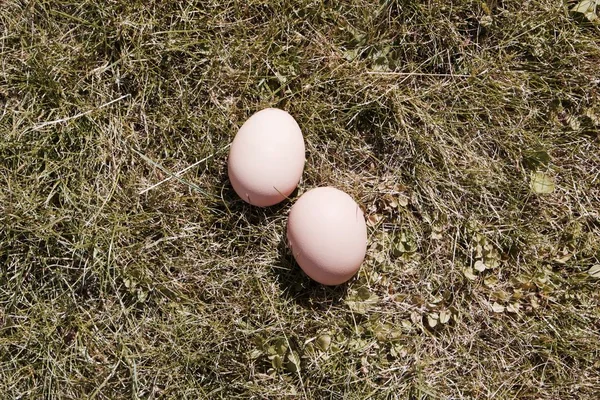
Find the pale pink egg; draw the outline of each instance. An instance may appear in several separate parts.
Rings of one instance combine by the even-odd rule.
[[[319,187],[311,190],[303,194],[291,208],[287,226],[287,237],[288,243],[298,264],[308,276],[320,283],[327,285],[337,285],[345,282],[355,275],[363,261],[366,253],[367,243],[367,232],[365,220],[362,210],[350,196],[342,191],[331,187]]]
[[[252,115],[240,128],[231,145],[228,161],[228,173],[230,181],[236,193],[244,200],[252,205],[264,207],[279,203],[292,193],[299,183],[303,171],[305,160],[305,147],[301,129],[293,117],[283,110],[272,108],[267,108]]]

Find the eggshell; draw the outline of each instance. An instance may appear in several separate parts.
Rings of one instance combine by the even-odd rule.
[[[325,285],[337,285],[345,282],[351,278],[358,270],[365,257],[367,245],[367,230],[364,216],[362,211],[355,201],[346,193],[332,187],[319,187],[311,190],[303,194],[292,207],[289,214],[287,229],[287,237],[288,243],[298,264],[308,276],[316,281]]]
[[[231,145],[228,162],[228,173],[231,184],[240,198],[253,205],[264,207],[279,203],[292,193],[298,184],[303,171],[305,160],[305,147],[301,129],[293,117],[283,110],[272,108],[267,108],[252,115],[240,128]]]

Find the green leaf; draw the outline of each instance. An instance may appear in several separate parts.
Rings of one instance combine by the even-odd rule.
[[[531,169],[536,169],[540,167],[546,167],[550,164],[551,158],[547,151],[541,150],[533,150],[535,151],[530,151],[526,153],[523,157],[523,163],[526,168]]]
[[[371,293],[368,288],[363,286],[358,289],[357,294],[360,300],[364,300],[365,301],[370,299],[371,297]]]
[[[594,278],[600,279],[600,264],[597,264],[593,266],[587,271],[590,276]]]
[[[352,62],[350,61],[354,61],[357,58],[359,54],[359,50],[355,49],[351,49],[343,52],[343,55],[346,60]]]
[[[379,302],[379,297],[375,294],[370,292],[369,288],[362,286],[354,293],[348,296],[345,302],[353,312],[363,314],[367,312],[369,308]]]
[[[319,336],[316,340],[316,345],[319,349],[323,351],[327,351],[329,349],[331,342],[331,336],[327,334],[326,334]]]
[[[283,366],[283,362],[282,358],[278,355],[274,355],[269,357],[270,361],[271,360],[272,367],[277,370],[281,369]]]
[[[407,354],[407,352],[403,345],[399,343],[395,343],[397,344],[392,345],[390,349],[390,353],[393,357],[397,358],[398,357],[405,357]]]
[[[364,301],[353,301],[351,300],[346,302],[349,307],[352,311],[357,313],[360,314],[365,314],[372,306],[377,304],[379,300],[378,296],[374,295],[368,300]]]
[[[280,339],[276,342],[275,346],[275,350],[278,355],[283,356],[287,351],[287,344],[285,340],[286,339]]]
[[[554,181],[551,177],[546,174],[542,172],[536,172],[531,174],[531,188],[534,193],[541,194],[546,194],[551,193],[555,190],[555,185]]]
[[[269,346],[268,346],[267,350],[268,354],[273,355],[278,355],[282,356],[286,353],[288,348],[286,340],[284,338],[280,338],[276,340],[275,339],[274,343]]]
[[[287,354],[287,361],[285,365],[286,371],[294,373],[300,371],[300,362],[301,364],[300,357],[294,352],[292,351]]]

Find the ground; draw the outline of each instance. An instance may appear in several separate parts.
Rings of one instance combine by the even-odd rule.
[[[6,399],[248,399],[596,399],[600,388],[600,27],[592,14],[570,12],[577,2],[548,0],[431,1],[369,0],[132,1],[8,0],[0,1],[0,394]],[[369,250],[359,274],[346,285],[325,288],[305,277],[285,246],[286,216],[294,200],[309,188],[331,184],[351,194],[364,209],[369,223]],[[290,200],[271,208],[253,208],[236,197],[227,180],[227,147],[241,124],[254,112],[269,106],[285,109],[296,118],[304,133],[307,159],[302,181]],[[191,165],[180,177],[149,188]]]

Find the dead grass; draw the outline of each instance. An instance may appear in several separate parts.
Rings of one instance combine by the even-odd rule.
[[[3,398],[150,398],[513,399],[596,399],[600,385],[600,283],[585,272],[600,262],[600,30],[552,1],[365,1],[133,2],[9,1],[0,2],[0,392]],[[356,279],[341,287],[325,288],[304,277],[285,248],[285,221],[290,202],[268,209],[251,208],[236,198],[226,179],[226,149],[238,127],[252,113],[268,105],[284,108],[296,117],[305,134],[308,161],[298,194],[317,185],[334,185],[352,194],[364,207],[370,219],[368,258]],[[536,171],[551,179],[556,188],[549,194],[533,194],[530,181]],[[181,177],[140,195],[142,190],[205,157],[210,158]]]

